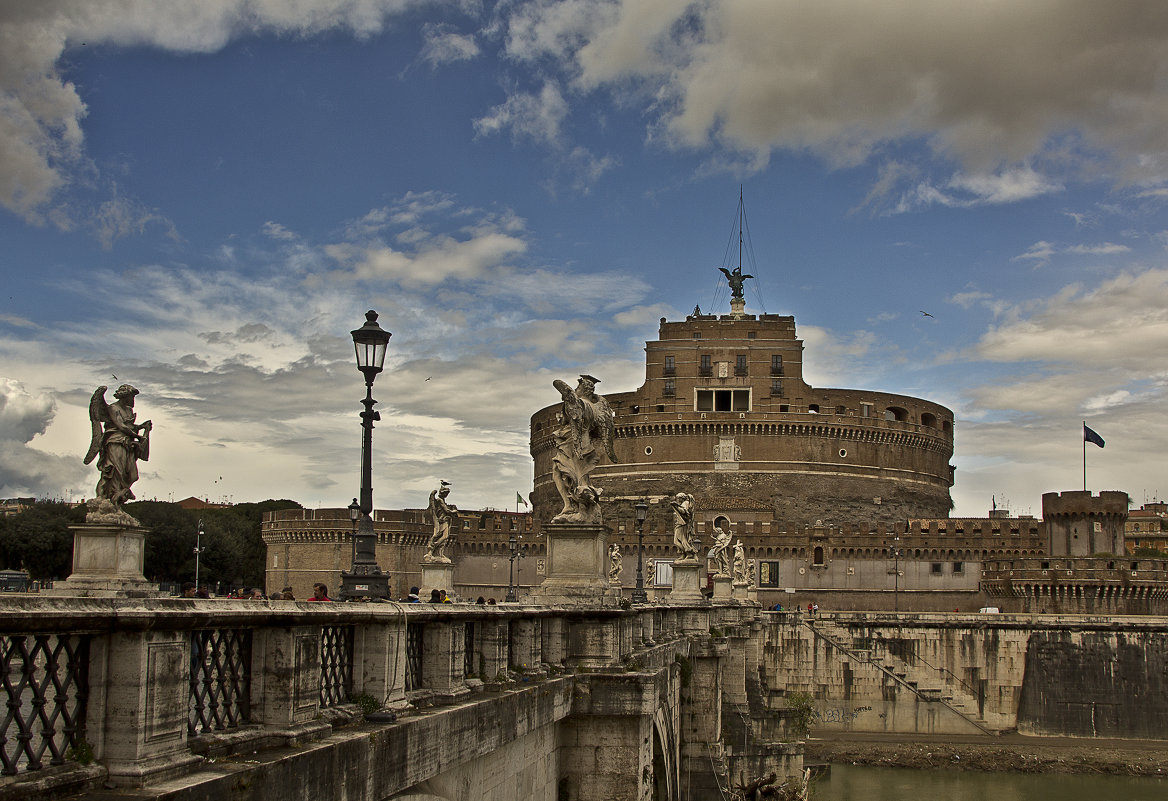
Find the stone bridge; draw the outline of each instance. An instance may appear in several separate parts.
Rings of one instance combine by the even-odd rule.
[[[1022,734],[1157,739],[1168,738],[1168,619],[1161,617],[1013,614],[907,614],[847,612],[810,616],[793,613],[764,613],[761,691],[765,698],[779,699],[793,692],[809,692],[816,701],[816,729],[918,733],[996,733],[1015,730]]]
[[[773,771],[781,777],[802,775],[802,744],[787,735],[782,702],[760,704],[763,614],[751,603],[575,608],[377,603],[313,603],[184,599],[97,599],[20,597],[0,606],[0,629],[9,716],[0,726],[0,799],[88,794],[100,798],[108,789],[142,798],[337,801],[450,799],[580,801],[668,801],[719,790]]]

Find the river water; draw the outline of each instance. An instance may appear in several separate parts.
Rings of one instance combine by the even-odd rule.
[[[1168,797],[1168,779],[1096,775],[1026,774],[892,768],[833,765],[829,776],[814,780],[811,796],[812,801],[1163,801]]]

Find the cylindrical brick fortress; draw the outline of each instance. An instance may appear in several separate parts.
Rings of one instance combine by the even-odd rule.
[[[616,413],[616,464],[606,461],[591,474],[592,483],[602,489],[607,516],[632,517],[632,504],[640,498],[660,499],[682,490],[695,496],[704,518],[724,512],[734,521],[773,520],[795,525],[838,524],[862,520],[888,523],[915,518],[945,518],[951,509],[953,414],[941,405],[909,396],[862,390],[813,388],[802,380],[802,341],[796,338],[794,317],[774,315],[698,315],[677,323],[661,320],[658,340],[646,343],[646,382],[636,391],[604,395]],[[561,501],[551,476],[552,432],[558,426],[559,403],[540,410],[531,417],[531,452],[534,459],[533,509],[538,520],[545,523],[561,510]],[[651,504],[650,518],[668,516],[667,504]]]

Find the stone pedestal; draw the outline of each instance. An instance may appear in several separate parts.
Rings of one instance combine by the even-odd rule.
[[[454,565],[450,562],[423,561],[421,563],[421,576],[419,588],[419,596],[423,602],[428,601],[432,589],[445,589],[449,598],[454,599]]]
[[[748,585],[745,581],[741,582],[735,581],[732,585],[732,597],[737,600],[744,601],[748,600]]]
[[[56,583],[55,587],[44,592],[52,595],[82,597],[156,597],[161,595],[158,585],[147,582],[143,576],[144,556],[144,539],[148,530],[140,526],[118,523],[87,523],[70,527],[74,534],[73,563],[72,573],[67,580]]]
[[[533,599],[538,603],[546,605],[575,605],[583,603],[619,603],[620,586],[610,584],[607,575],[608,564],[605,528],[601,524],[553,523],[544,527],[547,551],[546,564],[546,578],[533,594]]]
[[[714,580],[714,592],[713,596],[714,600],[727,600],[733,598],[732,585],[732,580],[730,576],[715,575]]]
[[[704,596],[701,592],[702,585],[701,581],[704,577],[702,566],[697,560],[678,560],[673,563],[673,586],[669,596],[670,603],[699,603],[704,601]]]

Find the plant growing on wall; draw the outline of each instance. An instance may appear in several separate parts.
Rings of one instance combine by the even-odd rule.
[[[807,737],[811,730],[815,712],[814,713],[813,698],[809,693],[801,692],[787,693],[787,716],[788,730],[793,739],[803,739]]]

